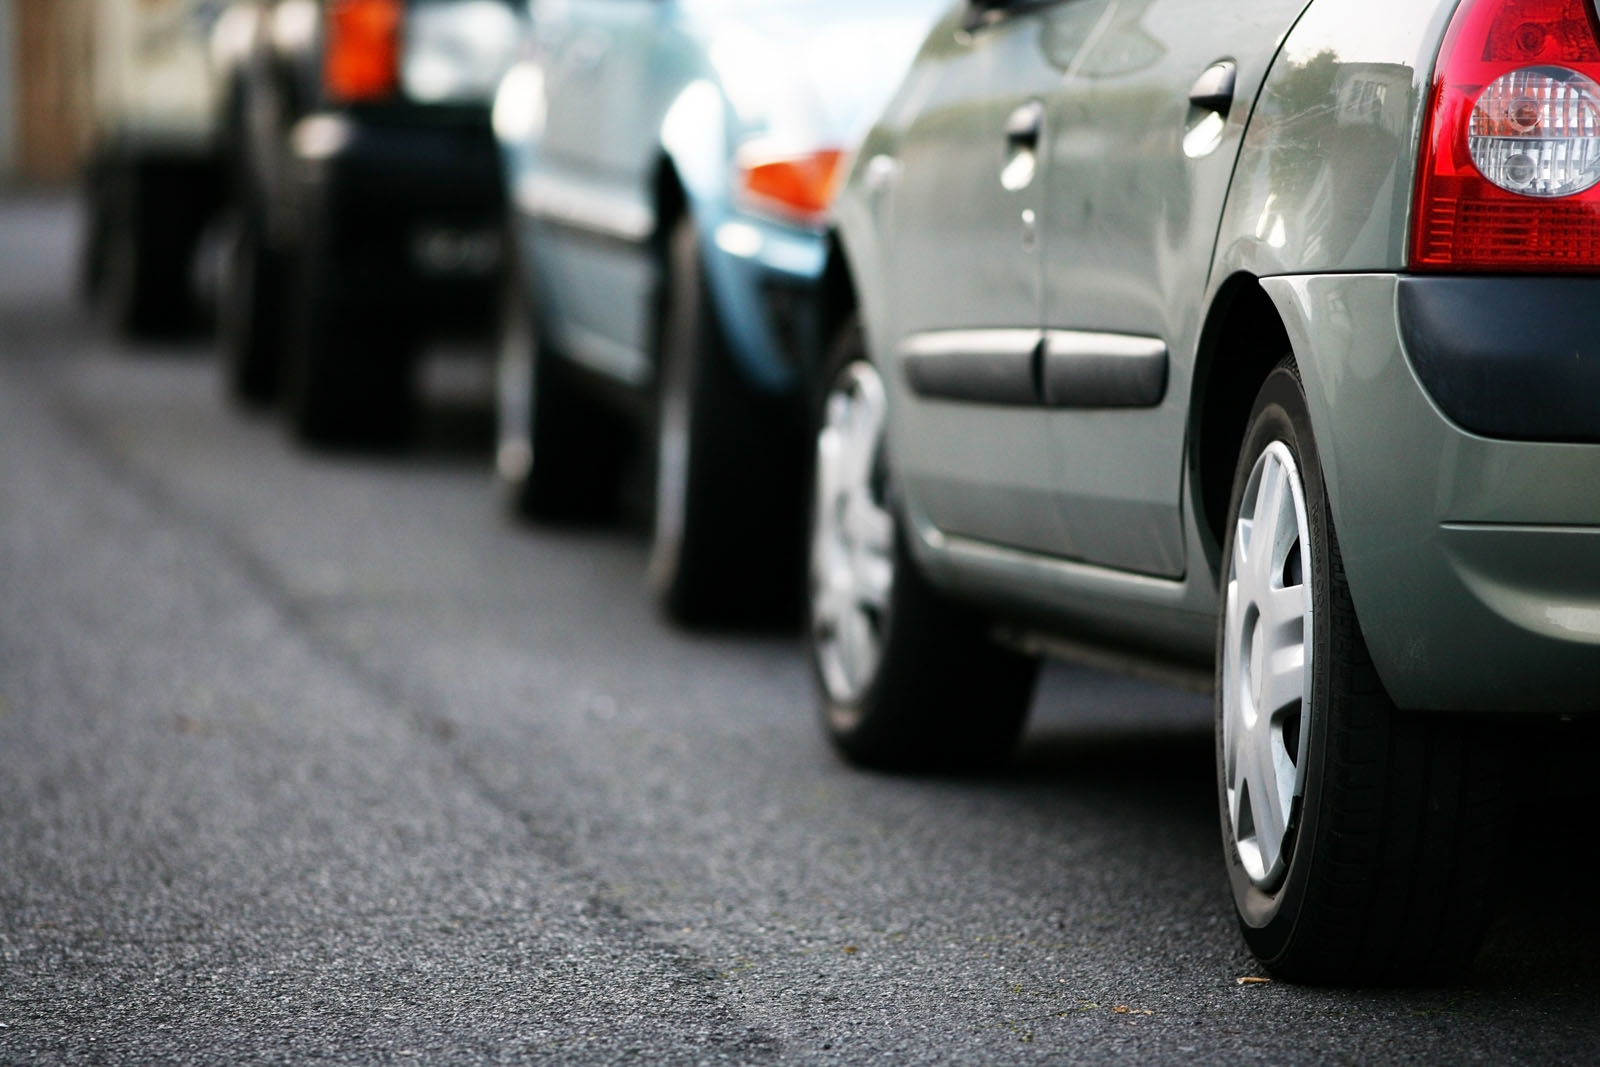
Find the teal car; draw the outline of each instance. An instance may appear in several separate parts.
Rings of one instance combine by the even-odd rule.
[[[1001,759],[1019,737],[1039,652],[1065,647],[1214,676],[1218,799],[1228,882],[1248,947],[1281,977],[1339,982],[1428,980],[1459,973],[1474,956],[1501,880],[1522,740],[1579,737],[1600,710],[1600,344],[1600,28],[1592,0],[1078,0],[969,0],[949,9],[861,150],[837,206],[833,270],[848,279],[830,316],[835,339],[815,427],[816,476],[810,551],[810,641],[827,732],[847,758],[873,766],[969,765]]]
[[[605,512],[638,469],[654,484],[650,586],[667,615],[698,624],[779,613],[801,585],[807,382],[817,362],[813,310],[827,258],[825,214],[848,154],[887,99],[943,5],[939,0],[540,0],[530,6],[525,56],[503,81],[494,110],[511,204],[515,272],[506,292],[500,348],[497,471],[515,511],[539,519]]]

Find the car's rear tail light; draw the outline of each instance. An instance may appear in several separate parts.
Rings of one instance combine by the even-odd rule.
[[[1600,266],[1600,32],[1591,0],[1464,0],[1453,18],[1442,45],[1430,97],[1415,201],[1410,260],[1413,268],[1427,270],[1578,270]]]
[[[399,80],[404,0],[334,0],[328,5],[323,69],[325,90],[332,99],[349,102],[381,100],[395,94]]]
[[[835,148],[795,153],[770,152],[759,146],[748,146],[739,154],[738,165],[742,190],[756,201],[775,208],[782,213],[808,219],[819,215],[827,209],[837,188],[844,154]]]

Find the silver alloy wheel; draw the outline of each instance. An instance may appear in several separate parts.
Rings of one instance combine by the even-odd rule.
[[[510,290],[503,309],[496,364],[497,430],[496,471],[502,483],[511,486],[519,485],[530,475],[533,463],[533,421],[532,398],[535,385],[534,336],[528,314],[521,304],[521,296]]]
[[[1224,589],[1224,641],[1221,685],[1224,770],[1229,826],[1244,869],[1256,886],[1270,891],[1283,877],[1291,847],[1291,819],[1304,790],[1311,704],[1313,603],[1310,576],[1313,572],[1304,488],[1295,457],[1283,441],[1272,441],[1255,461],[1240,501]]]
[[[894,523],[885,499],[881,462],[888,404],[883,383],[872,364],[859,360],[841,370],[827,398],[816,443],[816,477],[810,567],[810,608],[817,665],[832,702],[847,704],[859,699],[877,673],[886,629],[894,575],[893,552]]]

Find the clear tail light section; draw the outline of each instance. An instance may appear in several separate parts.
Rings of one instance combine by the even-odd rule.
[[[1522,68],[1497,79],[1483,91],[1474,105],[1469,122],[1468,145],[1470,157],[1484,177],[1503,190],[1539,197],[1561,197],[1581,192],[1600,182],[1600,85],[1580,72],[1560,67]]]
[[[413,0],[407,21],[401,72],[401,85],[410,101],[432,104],[483,104],[491,101],[503,75],[510,69],[519,48],[521,27],[513,7],[502,0]]]
[[[1410,261],[1412,269],[1460,271],[1572,271],[1600,267],[1600,31],[1591,0],[1463,0],[1443,41],[1430,96],[1414,209]]]

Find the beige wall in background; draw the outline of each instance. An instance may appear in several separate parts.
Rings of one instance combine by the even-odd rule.
[[[90,0],[0,0],[0,19],[9,15],[9,26],[0,33],[0,78],[10,82],[0,93],[0,107],[10,98],[11,111],[9,160],[5,151],[6,122],[0,118],[0,164],[12,177],[31,182],[59,182],[74,179],[91,135],[90,61],[92,44]],[[9,56],[3,46],[9,36]]]
[[[11,177],[16,169],[16,129],[17,99],[15,71],[14,24],[13,0],[0,0],[0,182]]]

